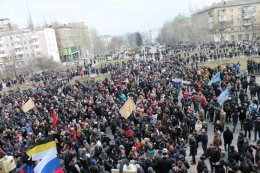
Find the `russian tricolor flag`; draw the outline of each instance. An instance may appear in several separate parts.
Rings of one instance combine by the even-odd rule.
[[[34,173],[64,173],[59,162],[59,161],[57,157],[57,153],[52,150],[50,150],[37,165],[34,169]]]

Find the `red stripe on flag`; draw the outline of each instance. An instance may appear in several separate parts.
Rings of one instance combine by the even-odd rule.
[[[56,113],[54,109],[52,109],[53,123],[54,128],[56,125],[57,127],[57,117]]]
[[[60,168],[58,169],[53,173],[64,173],[63,169],[62,168]]]

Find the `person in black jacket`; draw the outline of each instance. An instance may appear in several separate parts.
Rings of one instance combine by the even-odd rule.
[[[192,135],[190,135],[189,138],[190,152],[191,157],[192,155],[192,164],[196,164],[195,155],[196,157],[197,151],[197,143],[195,137]]]
[[[225,151],[229,151],[231,143],[232,143],[233,138],[233,134],[229,129],[227,126],[226,129],[223,134],[224,141],[224,145]]]
[[[245,120],[246,116],[247,109],[245,105],[241,105],[239,108],[239,113],[238,111],[239,115],[239,118],[241,126],[241,130],[243,130],[244,126],[243,128],[243,121]]]
[[[169,153],[167,149],[163,149],[162,152],[163,157],[157,160],[152,166],[156,171],[157,169],[157,172],[164,173],[169,173],[169,171],[172,167],[172,163],[170,159],[169,158]]]
[[[245,92],[246,93],[247,93],[248,83],[247,79],[244,79],[242,83],[242,87]]]
[[[208,136],[205,129],[202,129],[201,138],[202,147],[204,152],[204,156],[206,154],[208,141]]]
[[[239,114],[238,109],[234,109],[236,110],[232,113],[231,118],[232,116],[233,129],[233,133],[235,133],[236,128],[238,121]]]
[[[250,141],[251,137],[251,132],[253,128],[253,123],[249,116],[247,116],[245,120],[243,122],[244,129],[245,131],[245,135],[243,136],[247,137],[247,131],[248,133],[248,137]]]
[[[260,116],[257,116],[254,124],[255,125],[254,128],[255,137],[255,141],[257,141],[257,132],[258,134],[258,139],[260,139]]]
[[[234,160],[238,163],[240,159],[240,153],[236,151],[234,146],[230,146],[230,151],[228,152],[228,156],[229,160],[232,159]]]
[[[244,141],[244,137],[243,132],[240,132],[238,137],[237,144],[238,152],[241,153],[242,152],[242,148]]]

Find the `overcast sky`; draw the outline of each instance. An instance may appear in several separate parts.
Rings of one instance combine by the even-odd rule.
[[[96,28],[100,35],[108,34],[115,35],[120,35],[128,32],[141,31],[139,32],[147,31],[150,29],[161,27],[165,21],[172,19],[177,15],[180,14],[190,15],[191,10],[199,9],[221,0],[28,0],[28,2],[33,22],[37,24],[42,24],[44,20],[48,22],[55,21],[66,23],[77,21],[83,21]],[[28,12],[26,6],[26,0],[0,0],[0,18],[9,18],[13,23],[17,23],[21,27],[25,27],[27,22]]]

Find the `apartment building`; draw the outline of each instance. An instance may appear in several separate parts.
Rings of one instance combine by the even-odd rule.
[[[103,46],[106,48],[108,47],[112,40],[112,36],[108,35],[103,35],[105,36],[100,36],[100,40],[101,40]]]
[[[217,41],[215,42],[224,41],[231,41],[240,42],[244,40],[250,41],[255,40],[260,36],[260,0],[234,0],[232,1],[221,1],[223,2],[213,4],[210,6],[198,11],[192,15],[192,20],[195,32],[197,36],[198,41]]]
[[[83,22],[77,22],[79,23],[61,24],[56,23],[51,25],[50,28],[52,28],[55,30],[58,46],[59,51],[61,59],[62,62],[66,62],[71,61],[83,59],[89,55],[90,45],[91,44],[90,39],[88,26]]]
[[[17,31],[1,32],[0,35],[0,70],[2,70],[9,66],[14,66],[15,68],[19,68],[26,67],[27,61],[32,59],[32,60],[38,57],[43,57],[51,59],[57,62],[60,62],[59,53],[54,29],[48,28],[40,29],[34,31],[30,31],[26,29],[16,30]]]
[[[149,31],[150,42],[152,43],[156,43],[158,38],[159,38],[159,37],[161,30],[157,28],[158,29],[153,29]]]

